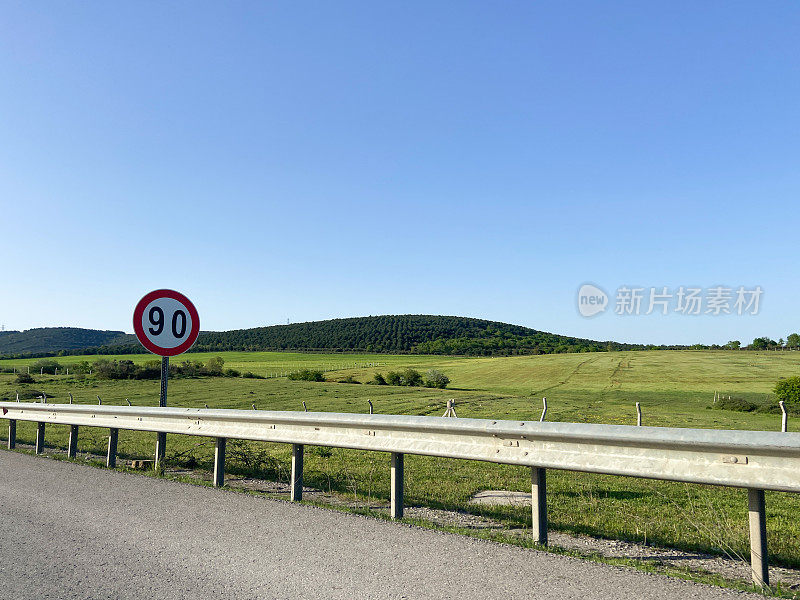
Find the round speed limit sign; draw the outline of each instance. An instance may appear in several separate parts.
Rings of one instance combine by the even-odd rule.
[[[188,350],[194,343],[199,335],[200,327],[199,317],[196,309],[188,298],[173,290],[162,289],[148,293],[138,303],[134,311],[133,322],[134,330],[139,340],[146,349],[155,354],[165,357],[176,356]]]

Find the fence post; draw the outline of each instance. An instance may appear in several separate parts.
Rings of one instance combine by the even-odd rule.
[[[37,425],[37,430],[35,446],[35,453],[40,454],[44,452],[45,434],[45,423],[40,421]]]
[[[769,586],[768,557],[766,531],[765,490],[757,489],[748,489],[749,528],[750,532],[751,556],[751,570],[753,583],[761,588]]]
[[[302,444],[292,444],[291,480],[291,501],[302,501],[303,479],[303,469],[304,447]]]
[[[117,451],[118,435],[119,430],[116,428],[111,428],[109,434],[108,448],[107,455],[107,462],[106,464],[107,468],[115,468],[116,466]]]
[[[781,426],[781,432],[788,432],[788,413],[783,400],[779,400],[779,405],[782,413]]]
[[[641,426],[642,424],[642,414],[640,405],[639,401],[635,403],[637,414],[637,426]]]
[[[77,425],[71,425],[70,429],[68,445],[68,458],[75,458],[77,453],[78,427]]]
[[[401,519],[403,516],[403,495],[404,473],[404,454],[395,452],[391,452],[391,509],[390,511],[392,519]]]
[[[222,437],[217,437],[216,439],[214,457],[214,466],[213,481],[215,487],[224,487],[225,458],[226,450],[226,438]]]
[[[15,448],[16,444],[16,420],[9,420],[8,431],[8,449],[11,450]]]
[[[543,405],[543,409],[540,418],[540,422],[544,422],[547,412],[547,401],[546,397],[542,397]]]
[[[546,491],[546,469],[532,466],[531,473],[531,489],[532,511],[532,531],[533,541],[544,546],[548,544],[548,525]]]

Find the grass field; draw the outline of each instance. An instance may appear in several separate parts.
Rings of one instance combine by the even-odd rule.
[[[288,371],[301,367],[332,369],[325,383],[290,381],[283,377],[264,379],[222,378],[177,379],[170,382],[169,403],[176,406],[243,408],[301,410],[303,400],[311,411],[367,412],[369,398],[379,413],[441,415],[447,399],[456,398],[459,417],[487,417],[529,420],[540,416],[542,395],[548,398],[547,420],[635,425],[635,401],[641,403],[645,425],[731,429],[779,430],[781,418],[776,414],[753,414],[714,409],[712,403],[715,391],[736,397],[765,399],[778,379],[800,372],[800,352],[652,351],[554,355],[497,358],[275,353],[223,353],[186,355],[195,361],[222,355],[227,366],[263,375]],[[586,474],[552,471],[548,479],[551,523],[554,529],[663,545],[748,556],[746,492],[739,490]],[[510,528],[530,526],[530,512],[522,508],[468,507],[469,496],[483,489],[529,490],[529,474],[526,468],[409,455],[406,460],[407,503],[456,510],[464,510],[502,520]],[[307,485],[362,496],[389,498],[386,455],[338,449],[308,450],[305,469]],[[0,397],[13,398],[14,390],[33,389],[46,392],[52,402],[65,402],[70,391],[78,403],[96,403],[97,394],[108,404],[157,405],[158,381],[99,381],[91,377],[35,375],[37,382],[26,386],[14,383],[14,375],[0,375]],[[792,494],[768,493],[768,536],[775,563],[800,567],[800,498]],[[452,379],[449,390],[334,383],[348,374],[365,383],[376,372],[409,367],[440,369]],[[210,467],[213,448],[208,440],[170,435],[167,459]],[[253,443],[270,458],[259,465],[264,476],[286,479],[290,452],[287,446]],[[147,457],[153,450],[155,434],[121,431],[119,452],[126,457]],[[79,448],[103,453],[107,431],[83,429]],[[49,444],[66,446],[66,427],[52,426],[47,430]],[[33,442],[34,425],[19,423],[19,440]],[[57,359],[65,366],[88,358],[66,357]],[[136,362],[154,359],[151,355],[129,356]],[[33,361],[0,361],[20,367]],[[790,431],[798,431],[798,419],[790,419]]]

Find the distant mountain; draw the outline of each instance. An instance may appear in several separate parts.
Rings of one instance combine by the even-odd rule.
[[[607,350],[644,349],[642,345],[592,340],[563,336],[516,325],[466,317],[426,315],[387,315],[338,319],[219,332],[202,332],[192,351],[324,351],[328,352],[345,351],[438,354],[481,355],[537,354]],[[14,346],[5,344],[0,337],[0,354],[44,353],[83,354],[95,353],[106,354],[145,352],[134,337],[117,332],[104,332],[63,328],[30,331],[15,334],[30,337],[27,346],[20,341]],[[43,331],[86,332],[84,338],[74,334],[46,338]],[[99,337],[89,338],[90,333]]]
[[[106,331],[66,327],[54,327],[30,329],[25,331],[0,331],[0,355],[48,353],[63,350],[83,349],[129,342],[136,337],[127,335],[121,331]]]

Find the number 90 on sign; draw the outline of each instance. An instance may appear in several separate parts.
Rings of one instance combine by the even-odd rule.
[[[193,304],[183,295],[172,290],[157,290],[148,294],[138,303],[134,312],[134,329],[139,340],[149,351],[162,356],[173,356],[183,353],[193,345],[199,333],[199,317]]]

